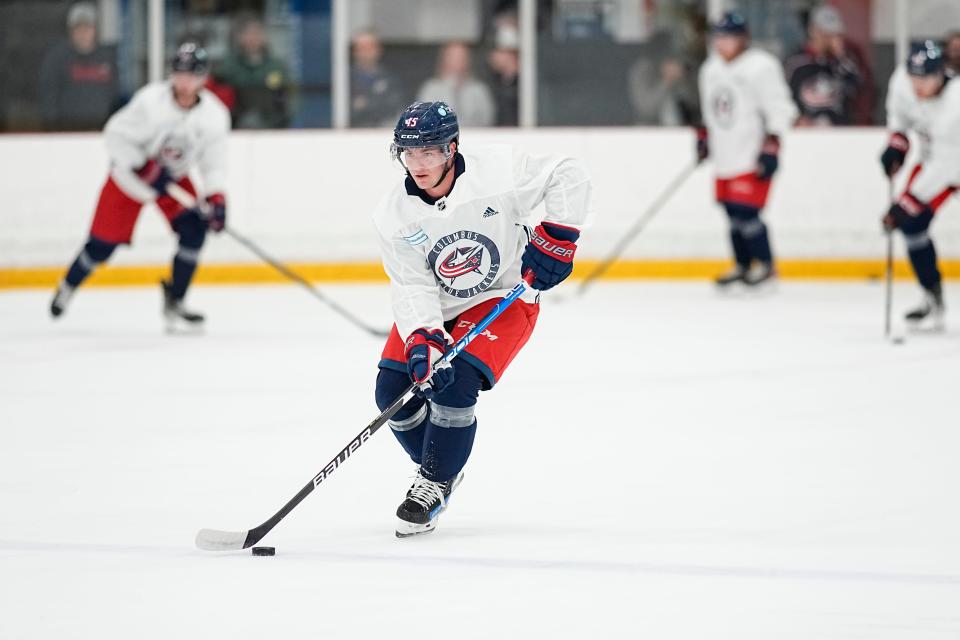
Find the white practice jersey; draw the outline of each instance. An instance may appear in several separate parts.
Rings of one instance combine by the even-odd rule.
[[[175,102],[171,83],[164,81],[149,84],[137,91],[131,101],[109,119],[104,130],[108,152],[111,162],[111,175],[119,187],[133,199],[143,202],[153,200],[157,194],[135,175],[134,171],[152,159],[164,164],[175,178],[185,176],[194,165],[202,178],[203,193],[207,195],[224,191],[226,178],[227,142],[230,125],[230,116],[227,109],[215,95],[205,89],[201,91],[199,102],[191,109],[183,109]]]
[[[591,210],[591,183],[580,161],[557,156],[536,156],[522,153],[509,146],[490,146],[462,153],[463,170],[449,195],[432,205],[422,200],[408,180],[394,188],[379,202],[373,218],[380,237],[384,267],[391,281],[392,308],[399,333],[404,340],[417,328],[442,328],[444,322],[483,301],[503,296],[521,280],[520,260],[531,230],[541,221],[533,218],[533,210],[542,202],[545,206],[544,220],[579,229],[587,225]],[[536,291],[528,291],[523,298],[528,302],[536,300]]]
[[[890,131],[903,133],[914,132],[919,140],[919,161],[924,167],[912,184],[910,191],[919,200],[928,202],[950,186],[960,185],[960,79],[949,80],[941,93],[931,99],[919,100],[913,90],[911,81],[905,67],[901,65],[892,75],[889,84],[886,106],[888,117],[887,125]]]
[[[704,122],[708,130],[710,151],[716,174],[718,178],[732,178],[755,170],[765,135],[770,134],[781,136],[791,127],[798,114],[780,63],[774,56],[760,49],[750,48],[729,62],[714,53],[700,66],[699,85]]]

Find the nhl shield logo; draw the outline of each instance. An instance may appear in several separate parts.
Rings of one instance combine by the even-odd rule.
[[[434,244],[428,256],[428,260],[440,287],[450,295],[461,298],[470,298],[490,288],[497,278],[500,268],[500,255],[497,246],[490,238],[472,231],[460,231],[443,237]]]

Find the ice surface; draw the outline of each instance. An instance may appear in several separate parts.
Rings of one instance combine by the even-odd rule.
[[[957,638],[960,634],[960,418],[960,334],[909,337],[902,347],[882,341],[882,288],[877,284],[785,284],[773,298],[721,298],[704,283],[600,284],[580,301],[545,304],[535,336],[496,390],[480,397],[478,438],[466,475],[436,533],[408,541],[393,538],[393,515],[414,470],[386,429],[370,440],[262,542],[278,548],[274,558],[194,549],[193,538],[202,526],[245,531],[274,513],[374,416],[373,385],[380,346],[295,287],[197,287],[189,303],[209,314],[205,337],[163,335],[158,290],[81,289],[66,317],[54,324],[46,317],[49,292],[3,292],[0,308],[0,638],[330,638],[417,637],[484,638]],[[388,325],[387,291],[381,286],[327,287],[323,289],[376,324]],[[895,291],[899,310],[918,296],[906,282]],[[946,299],[960,305],[960,287],[950,286]]]

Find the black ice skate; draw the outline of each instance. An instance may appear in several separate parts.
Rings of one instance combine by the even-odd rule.
[[[75,291],[75,287],[70,286],[67,282],[62,282],[59,286],[51,303],[50,310],[52,317],[57,318],[65,312]]]
[[[905,319],[912,330],[923,331],[939,332],[944,330],[944,321],[945,309],[941,291],[933,291],[925,290],[923,299],[918,307],[910,311],[905,315]]]
[[[748,287],[755,288],[766,287],[775,283],[777,275],[775,270],[771,264],[761,263],[753,268],[743,275],[743,281]]]
[[[722,289],[727,288],[737,283],[742,283],[745,279],[746,272],[739,264],[730,271],[715,278],[715,284]]]
[[[445,482],[434,482],[423,477],[419,469],[404,501],[397,509],[398,522],[395,535],[399,538],[403,538],[430,532],[434,530],[438,516],[445,510],[449,502],[449,497],[463,479],[462,471],[454,478]]]
[[[166,321],[168,332],[176,332],[181,329],[196,330],[203,329],[204,315],[187,310],[183,305],[182,300],[178,300],[174,298],[171,290],[171,284],[167,281],[161,281],[164,302],[163,307],[163,314]]]

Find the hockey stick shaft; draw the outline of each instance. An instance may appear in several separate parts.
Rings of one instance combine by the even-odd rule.
[[[892,313],[893,254],[894,250],[893,235],[893,231],[888,229],[886,232],[886,254],[885,277],[885,315],[884,334],[885,338],[889,339],[891,335]],[[891,203],[893,199],[893,183],[892,178],[888,180],[888,199]]]
[[[388,337],[388,332],[368,326],[360,319],[325,295],[304,278],[270,256],[249,239],[229,227],[224,227],[224,231],[233,239],[244,246],[259,258],[284,276],[302,286],[316,298],[328,306],[329,308],[355,326],[376,337]],[[167,188],[167,193],[185,207],[192,207],[197,206],[197,199],[187,191],[175,183],[171,183]]]
[[[233,550],[244,549],[254,545],[265,536],[321,483],[327,478],[395,414],[403,405],[407,397],[416,388],[413,382],[395,399],[393,403],[371,422],[355,437],[318,473],[292,498],[275,514],[261,525],[244,532],[232,532],[204,529],[197,533],[196,544],[202,550]],[[443,360],[449,363],[460,353],[517,299],[523,294],[528,285],[527,281],[522,281],[515,286],[476,326],[472,328],[445,353]]]
[[[666,203],[696,170],[700,163],[693,163],[687,167],[675,177],[651,204],[647,208],[634,224],[624,234],[605,259],[598,264],[591,272],[584,277],[576,291],[576,295],[581,295],[618,260],[626,248],[647,225],[652,218],[661,210]]]

